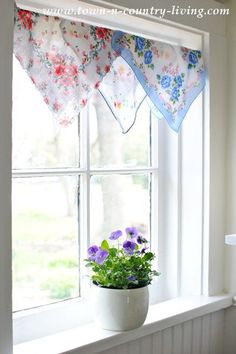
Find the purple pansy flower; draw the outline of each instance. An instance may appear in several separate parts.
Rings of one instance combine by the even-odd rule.
[[[134,227],[127,227],[125,230],[127,235],[131,238],[134,238],[138,236],[138,232],[136,228]]]
[[[118,231],[115,231],[111,233],[109,239],[112,240],[116,240],[120,237],[122,236],[122,231],[120,230],[116,230]]]
[[[132,255],[133,254],[135,249],[135,244],[136,246],[135,242],[134,242],[130,240],[126,240],[125,242],[124,240],[123,246],[125,253],[130,254],[128,255]]]
[[[135,281],[136,279],[136,277],[132,275],[130,275],[130,277],[129,275],[127,279],[130,281]]]
[[[149,50],[145,52],[144,57],[144,63],[148,65],[149,64],[151,64],[152,60],[152,55],[153,57],[152,52],[153,51]]]
[[[137,243],[140,244],[147,243],[148,242],[143,236],[139,235],[137,238]]]
[[[141,255],[145,253],[146,251],[147,249],[148,251],[148,247],[144,247],[139,251],[136,253],[139,255]]]
[[[95,262],[98,264],[102,265],[107,257],[108,255],[108,251],[101,249],[100,247],[95,256]]]
[[[93,245],[89,247],[87,251],[88,259],[92,261],[94,261],[96,257],[96,253],[98,252],[99,248],[97,245]]]

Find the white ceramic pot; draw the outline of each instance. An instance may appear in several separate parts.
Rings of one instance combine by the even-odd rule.
[[[92,292],[91,296],[93,305],[93,315],[96,322],[104,329],[118,331],[127,331],[141,326],[144,322],[147,315],[149,304],[149,297],[148,286],[135,289],[115,289],[103,288],[93,285],[92,288]]]

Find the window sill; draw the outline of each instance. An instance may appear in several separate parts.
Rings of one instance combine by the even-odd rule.
[[[102,330],[94,324],[90,324],[28,342],[22,343],[14,346],[14,354],[57,354],[61,353],[74,354],[93,354],[136,339],[159,331],[177,324],[232,306],[232,295],[223,295],[210,297],[201,296],[181,297],[150,306],[148,315],[144,325],[137,329],[126,332],[117,332]]]

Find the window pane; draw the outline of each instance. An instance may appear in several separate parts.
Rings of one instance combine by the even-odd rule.
[[[13,64],[13,168],[17,169],[47,167],[77,167],[79,164],[79,148],[78,125],[78,119],[66,128],[59,125],[48,108],[39,92],[36,89],[28,76],[21,67],[17,60],[14,57]]]
[[[77,191],[78,177],[41,177],[39,178],[19,178],[13,180],[13,293],[14,311],[50,303],[58,300],[79,296],[78,260],[78,234]]]
[[[135,226],[146,238],[150,239],[150,176],[147,174],[137,174],[133,175],[95,175],[91,177],[91,198],[90,202],[91,220],[90,224],[91,232],[91,242],[96,243],[109,236],[110,232],[119,229],[123,229],[129,226]]]
[[[90,142],[91,154],[90,158],[92,167],[115,167],[148,166],[150,165],[150,110],[147,103],[144,102],[138,112],[137,118],[135,123],[131,130],[127,133],[123,135],[120,127],[104,100],[97,94],[93,99],[93,104],[90,104]]]

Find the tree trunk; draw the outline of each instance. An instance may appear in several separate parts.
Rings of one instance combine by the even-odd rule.
[[[106,166],[109,167],[113,166],[114,167],[122,166],[122,148],[121,133],[119,130],[118,124],[114,124],[114,118],[111,113],[104,100],[98,93],[94,100],[94,105],[96,110],[98,133],[99,157],[99,165],[102,167]],[[123,219],[124,193],[124,186],[123,186],[119,175],[114,175],[110,176],[102,176],[101,184],[103,199],[103,223],[101,232],[103,237],[109,235],[110,232],[117,228],[120,228]]]

